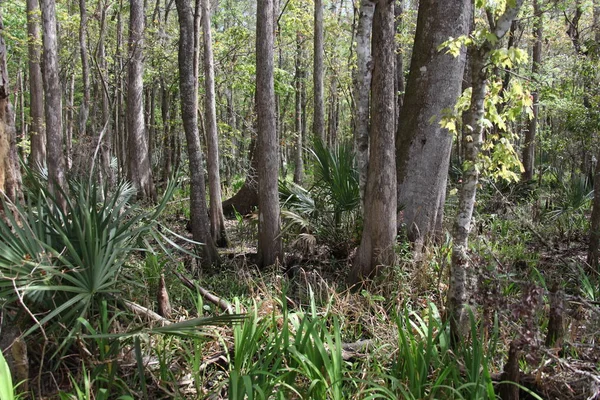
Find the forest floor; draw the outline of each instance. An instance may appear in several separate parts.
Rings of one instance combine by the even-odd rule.
[[[513,254],[503,247],[500,235],[511,236],[511,232],[493,229],[481,233],[475,242],[473,254],[480,276],[476,301],[478,305],[479,333],[483,341],[489,341],[497,328],[497,343],[489,360],[489,372],[496,384],[507,378],[503,374],[511,342],[518,348],[517,366],[521,373],[520,384],[546,399],[600,399],[600,293],[596,280],[582,279],[587,247],[583,237],[557,238],[551,241],[545,240],[533,230],[523,235],[529,229],[520,227],[520,239],[524,236],[529,240]],[[230,302],[237,298],[245,311],[256,306],[257,316],[281,315],[284,300],[288,309],[306,310],[317,305],[319,314],[338,317],[347,363],[371,364],[370,358],[387,364],[390,354],[399,353],[398,330],[393,316],[406,312],[425,318],[432,304],[439,310],[443,320],[451,246],[448,237],[445,243],[429,248],[415,260],[407,245],[399,245],[400,262],[375,281],[367,283],[359,290],[351,290],[345,284],[345,278],[352,261],[352,252],[344,259],[335,259],[327,247],[288,237],[285,265],[260,271],[254,266],[256,227],[256,220],[252,218],[227,221],[227,229],[231,244],[230,248],[222,251],[223,265],[217,269],[201,269],[186,260],[184,272],[213,294]],[[233,332],[226,328],[219,330],[218,337],[203,344],[201,365],[207,376],[201,389],[190,380],[182,379],[179,392],[196,393],[200,390],[219,398],[213,389],[226,379],[227,364],[234,347]],[[552,345],[547,337],[549,325],[554,325],[560,337]],[[174,305],[181,319],[188,317],[186,300],[179,304]],[[176,278],[171,277],[171,287],[177,286]],[[205,310],[214,312],[214,306],[204,306]],[[530,398],[526,392],[522,392],[522,398]],[[174,295],[181,299],[184,294]]]

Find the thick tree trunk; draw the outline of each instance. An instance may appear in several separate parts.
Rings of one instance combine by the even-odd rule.
[[[350,278],[352,283],[356,283],[377,273],[377,266],[391,266],[395,260],[394,246],[396,234],[396,187],[394,143],[395,135],[394,128],[395,114],[394,73],[395,75],[394,16],[393,1],[379,0],[376,4],[373,20],[373,66],[372,89],[372,114],[370,137],[370,159],[365,196],[364,225],[360,247],[357,252]]]
[[[144,121],[143,86],[143,55],[144,33],[144,7],[143,0],[131,0],[130,5],[129,38],[128,46],[129,50],[128,80],[127,95],[128,155],[128,174],[129,178],[137,188],[139,198],[155,201],[157,197],[152,175],[147,136]]]
[[[4,28],[0,9],[0,191],[7,196],[9,200],[13,202],[17,201],[20,196],[20,174],[18,160],[16,150],[16,132],[14,124],[14,117],[9,97],[10,91],[9,86],[7,62],[7,51],[4,39]]]
[[[41,18],[38,0],[27,0],[28,52],[29,56],[30,112],[30,133],[31,151],[29,161],[29,165],[34,169],[38,170],[46,165],[46,136],[44,116],[44,97],[41,64],[42,51],[40,26],[41,22]]]
[[[536,87],[532,94],[533,100],[533,116],[530,120],[528,129],[525,135],[525,141],[523,149],[523,164],[524,170],[522,178],[525,182],[533,179],[534,171],[535,149],[535,139],[537,131],[539,116],[539,91]],[[542,59],[543,23],[543,15],[539,4],[539,0],[533,0],[534,14],[534,33],[535,40],[533,48],[532,67],[532,73],[534,81],[537,82]]]
[[[202,0],[202,22],[204,53],[205,113],[207,149],[208,173],[210,204],[210,210],[211,232],[213,239],[218,246],[224,247],[228,247],[228,240],[225,228],[222,201],[220,176],[219,147],[216,114],[214,64],[213,58],[211,28],[210,19],[210,0]]]
[[[404,103],[399,116],[396,149],[398,196],[398,205],[402,209],[398,223],[406,226],[409,239],[416,243],[417,251],[425,240],[439,233],[442,221],[450,153],[452,144],[452,134],[447,130],[440,127],[439,122],[444,110],[453,108],[460,93],[465,60],[464,51],[458,58],[438,50],[438,46],[452,37],[467,35],[472,11],[471,0],[452,0],[448,2],[441,2],[434,0],[421,0],[419,6],[416,37],[404,99]]]
[[[364,201],[369,155],[369,108],[371,88],[372,71],[371,52],[371,35],[375,5],[373,1],[369,0],[362,0],[360,6],[358,24],[356,34],[356,48],[357,66],[355,80],[355,127],[354,136],[357,166],[359,174],[359,182],[361,201],[361,206],[364,213]]]
[[[319,139],[325,144],[325,130],[324,101],[324,53],[323,0],[315,0],[314,9],[314,71],[313,75],[314,89],[314,108],[313,131],[314,137]]]
[[[508,7],[497,21],[490,21],[491,31],[499,40],[492,43],[488,39],[479,47],[473,47],[469,49],[469,58],[471,75],[472,91],[469,109],[463,114],[463,129],[465,160],[463,166],[463,182],[459,189],[459,201],[458,210],[453,229],[453,247],[447,305],[451,336],[454,345],[468,333],[470,327],[467,308],[473,297],[475,276],[468,252],[468,239],[472,226],[472,216],[475,203],[479,175],[478,156],[483,139],[484,128],[481,122],[484,114],[484,103],[487,90],[487,71],[485,67],[491,52],[510,27],[524,0],[517,0],[514,7]]]
[[[256,73],[256,101],[258,138],[257,142],[258,160],[258,200],[259,212],[258,235],[258,258],[257,263],[260,269],[282,261],[283,255],[282,244],[280,232],[280,211],[278,187],[278,158],[279,154],[276,130],[273,53],[274,49],[273,20],[273,0],[259,0],[257,6]]]
[[[43,38],[44,82],[46,99],[45,104],[45,114],[47,145],[47,161],[49,188],[56,198],[59,206],[62,210],[66,210],[66,200],[60,190],[67,191],[65,172],[65,161],[63,149],[62,97],[61,91],[57,50],[57,28],[55,0],[41,0],[41,7],[43,30]]]
[[[190,0],[176,0],[177,11],[179,16],[180,34],[178,62],[179,62],[181,109],[184,128],[186,134],[191,181],[190,200],[190,207],[192,234],[194,240],[203,243],[202,249],[205,261],[211,264],[219,263],[219,256],[214,242],[210,233],[210,224],[206,202],[206,193],[203,162],[198,129],[198,108],[197,81],[195,77],[193,52],[194,48],[194,22]]]

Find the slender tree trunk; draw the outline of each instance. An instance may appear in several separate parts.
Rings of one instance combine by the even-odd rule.
[[[86,0],[79,0],[80,16],[79,36],[80,56],[81,57],[83,96],[78,119],[78,137],[86,141],[86,126],[89,115],[90,99],[90,88],[89,67],[87,41],[86,28],[87,30],[87,19]]]
[[[523,176],[523,181],[528,181],[533,179],[534,172],[535,150],[535,139],[537,132],[539,116],[539,91],[537,87],[532,93],[533,101],[533,116],[530,120],[528,129],[525,135],[525,141],[523,149],[523,165],[524,169]],[[542,59],[543,27],[543,15],[539,4],[539,0],[533,0],[534,14],[534,36],[535,40],[533,48],[532,69],[533,80],[537,82]]]
[[[294,126],[296,134],[296,140],[294,158],[295,162],[294,175],[294,183],[298,184],[302,184],[304,177],[303,148],[302,123],[302,82],[304,78],[304,73],[302,65],[303,48],[302,47],[302,34],[298,31],[296,35],[295,73],[295,115]]]
[[[65,161],[63,147],[62,98],[60,83],[57,48],[57,28],[55,0],[41,0],[41,7],[43,30],[43,38],[44,82],[46,98],[45,105],[45,114],[47,145],[47,161],[49,188],[56,198],[58,206],[64,211],[66,207],[66,200],[60,190],[67,191],[65,172]]]
[[[592,205],[592,211],[590,219],[590,231],[587,261],[588,265],[594,270],[598,270],[600,251],[600,153],[598,153],[594,174],[594,197]],[[600,0],[594,0],[593,5],[594,39],[595,37],[596,46],[600,46]]]
[[[403,99],[405,87],[404,72],[404,59],[402,45],[397,42],[396,55],[396,66],[395,87],[395,91],[397,96],[396,105],[396,129],[397,129],[400,110],[403,104]],[[403,1],[395,1],[395,28],[396,34],[401,34],[403,28],[402,23],[404,10],[403,5]]]
[[[74,101],[75,95],[75,74],[73,73],[66,88],[65,87],[64,93],[67,98],[67,106],[66,111],[64,114],[66,127],[65,132],[64,147],[66,163],[66,167],[68,171],[71,170],[73,157],[72,145],[73,143],[73,136],[75,121],[75,105]]]
[[[204,52],[205,114],[207,149],[208,173],[210,204],[210,210],[211,232],[213,239],[218,246],[224,247],[228,247],[228,240],[225,228],[222,201],[220,176],[219,145],[217,128],[215,94],[215,83],[210,16],[210,0],[202,0],[202,23]]]
[[[396,148],[398,195],[398,206],[402,210],[398,222],[406,227],[409,239],[416,244],[415,250],[419,251],[425,240],[440,234],[437,230],[443,219],[443,206],[445,199],[449,160],[452,143],[452,134],[440,126],[439,122],[444,110],[453,108],[460,93],[465,60],[464,52],[457,58],[438,50],[438,46],[447,41],[449,37],[459,37],[467,34],[472,11],[471,0],[453,0],[446,2],[431,0],[421,0],[419,6],[416,36],[403,106],[399,114]]]
[[[156,201],[156,191],[153,182],[147,137],[144,120],[143,87],[143,56],[144,34],[144,9],[143,0],[131,0],[130,5],[129,38],[128,46],[130,59],[128,69],[127,108],[128,140],[128,174],[138,191],[138,197],[152,201]]]
[[[325,145],[325,127],[324,104],[324,89],[323,85],[324,77],[324,53],[323,10],[323,0],[315,0],[314,9],[314,72],[313,76],[314,88],[314,108],[313,131],[314,137],[320,139]]]
[[[106,27],[107,13],[109,5],[105,0],[100,4],[101,12],[100,31],[97,50],[97,58],[100,65],[100,69],[99,76],[101,80],[102,88],[102,122],[103,126],[101,132],[100,142],[101,150],[100,154],[101,160],[101,170],[111,188],[115,183],[115,177],[113,169],[111,167],[113,134],[111,120],[111,111],[108,87],[108,64],[106,58],[106,52],[104,43],[106,32]]]
[[[258,0],[257,6],[256,75],[256,100],[258,136],[257,148],[258,152],[258,199],[259,213],[258,236],[258,267],[262,268],[282,261],[283,255],[282,244],[280,232],[280,211],[278,187],[278,158],[279,154],[276,133],[276,128],[273,54],[274,50],[273,17],[273,0]]]
[[[373,66],[372,89],[372,116],[370,136],[370,159],[365,196],[364,225],[361,242],[354,263],[350,278],[352,283],[356,283],[377,273],[378,266],[392,266],[395,258],[394,247],[396,232],[396,187],[394,143],[395,137],[394,126],[395,114],[394,74],[395,76],[394,13],[393,1],[379,0],[376,4],[373,20]]]
[[[44,97],[41,64],[42,51],[40,26],[41,22],[41,17],[38,0],[27,0],[28,42],[29,62],[30,104],[30,116],[31,120],[30,131],[31,151],[28,165],[37,170],[46,165],[46,136],[44,116]]]
[[[356,47],[357,67],[355,79],[355,127],[354,136],[361,200],[361,205],[364,214],[364,203],[369,155],[369,114],[372,72],[371,49],[371,35],[375,5],[373,1],[369,0],[362,0],[360,6],[358,24],[356,34]]]
[[[190,0],[176,0],[176,6],[179,17],[180,35],[178,61],[179,65],[181,108],[182,118],[187,141],[189,165],[191,178],[190,201],[190,207],[192,234],[194,240],[203,243],[202,250],[205,261],[211,264],[219,264],[219,256],[214,242],[210,233],[210,224],[206,202],[206,193],[203,164],[198,128],[198,96],[197,92],[198,86],[195,76],[194,58],[193,54],[194,48],[194,21]]]
[[[496,47],[497,41],[492,42],[487,40],[479,47],[472,47],[469,51],[469,57],[472,87],[472,94],[469,108],[463,115],[464,142],[465,160],[463,166],[463,181],[459,189],[459,201],[458,210],[453,229],[453,246],[447,306],[450,323],[451,338],[455,344],[468,333],[469,325],[467,306],[471,301],[474,291],[474,283],[475,275],[468,252],[468,239],[472,226],[472,216],[475,203],[477,187],[479,183],[478,155],[483,141],[484,128],[481,122],[484,114],[484,103],[487,90],[487,71],[485,67],[491,51]],[[507,6],[505,12],[495,21],[490,21],[492,32],[499,41],[508,31],[524,0],[517,0],[515,5],[511,7]]]

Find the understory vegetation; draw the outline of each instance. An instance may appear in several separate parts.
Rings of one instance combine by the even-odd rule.
[[[471,310],[469,338],[452,347],[444,309],[452,244],[450,234],[415,259],[406,240],[397,239],[398,262],[374,281],[352,289],[344,284],[355,243],[352,228],[360,217],[351,156],[342,148],[315,151],[315,182],[306,189],[283,180],[280,185],[285,222],[286,265],[259,271],[253,265],[256,224],[253,218],[240,216],[226,224],[234,245],[222,255],[227,259],[220,268],[198,265],[191,240],[175,233],[185,231],[186,204],[177,199],[184,194],[172,179],[158,206],[144,209],[129,203],[134,192],[126,182],[105,193],[88,182],[71,182],[67,209],[62,211],[39,175],[26,177],[25,206],[3,203],[8,217],[0,223],[1,242],[0,263],[4,326],[18,325],[24,330],[31,380],[19,388],[20,398],[50,396],[62,399],[159,398],[302,399],[491,399],[514,387],[530,398],[593,398],[597,386],[600,279],[585,263],[585,235],[590,205],[589,182],[578,178],[565,185],[550,172],[540,187],[504,188],[492,183],[482,196],[477,215],[478,236],[471,245],[471,256],[479,272],[477,308]],[[0,379],[0,399],[14,399],[11,380],[5,371]],[[510,373],[513,362],[521,372],[518,384],[512,383]],[[170,299],[170,314],[163,311],[165,291]],[[9,354],[19,363],[17,351]],[[455,201],[450,190],[449,205]]]

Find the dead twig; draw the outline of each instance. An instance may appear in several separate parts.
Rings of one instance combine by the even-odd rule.
[[[205,299],[219,307],[223,311],[231,314],[234,313],[233,307],[230,303],[223,299],[211,293],[179,272],[175,271],[174,274],[181,280],[184,285],[192,290],[198,291]]]

